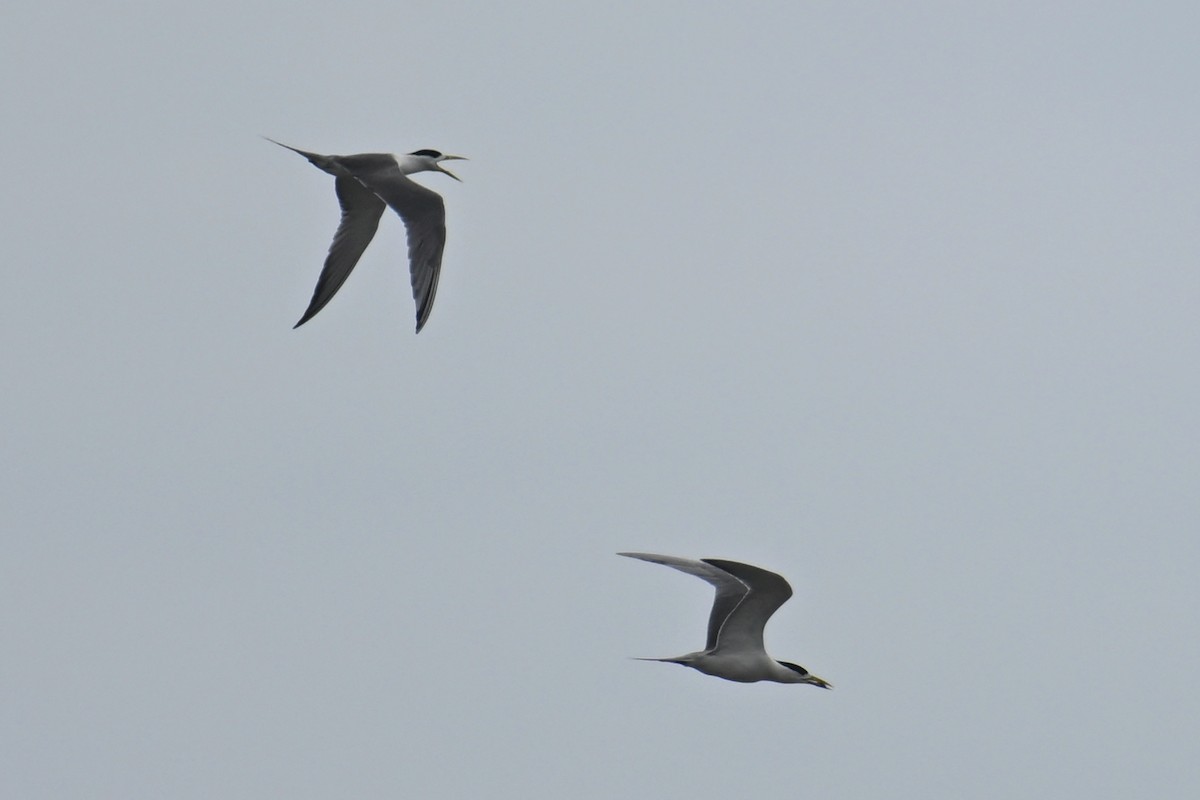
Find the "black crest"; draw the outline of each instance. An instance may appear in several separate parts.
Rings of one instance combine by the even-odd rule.
[[[441,158],[443,154],[438,151],[430,149],[421,149],[410,153],[410,155],[430,157],[436,159]]]
[[[793,663],[780,661],[779,663],[783,666],[788,668],[798,673],[802,676],[808,676],[810,673],[803,667]]]

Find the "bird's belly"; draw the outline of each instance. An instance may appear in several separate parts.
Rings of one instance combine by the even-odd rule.
[[[703,673],[737,682],[755,682],[770,678],[769,659],[752,654],[717,654],[704,655],[696,660],[690,665]]]

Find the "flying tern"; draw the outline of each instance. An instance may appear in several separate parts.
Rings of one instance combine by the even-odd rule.
[[[772,659],[765,651],[763,641],[764,626],[773,613],[792,596],[792,588],[782,576],[748,564],[718,559],[695,560],[664,555],[631,552],[617,554],[670,567],[702,579],[715,587],[716,593],[709,620],[707,642],[704,650],[672,658],[650,658],[637,660],[656,661],[686,665],[706,674],[738,682],[772,681],[782,683],[803,683],[830,689],[829,683],[796,664]]]
[[[445,241],[445,211],[442,196],[408,178],[410,174],[425,171],[439,172],[461,180],[440,164],[446,160],[465,160],[464,156],[447,155],[435,150],[424,149],[401,155],[374,153],[339,156],[322,155],[301,150],[268,138],[272,142],[299,154],[323,171],[335,176],[335,187],[342,215],[308,308],[294,327],[299,327],[316,315],[334,296],[348,277],[375,234],[385,208],[390,207],[401,217],[406,227],[412,292],[416,307],[416,332],[420,332],[428,320],[436,292]]]

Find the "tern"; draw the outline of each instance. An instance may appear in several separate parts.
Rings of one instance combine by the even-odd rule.
[[[656,661],[685,665],[706,674],[738,682],[771,681],[781,683],[803,683],[830,689],[832,685],[794,663],[778,661],[768,656],[764,649],[763,630],[771,615],[792,596],[792,588],[782,576],[749,564],[710,558],[695,560],[664,555],[623,551],[620,555],[667,566],[702,579],[716,588],[715,598],[709,619],[707,643],[704,650],[672,658],[646,658],[637,660]]]
[[[317,314],[334,296],[348,277],[374,236],[385,208],[390,206],[402,219],[406,227],[412,292],[416,307],[416,332],[420,332],[428,320],[436,292],[445,242],[445,212],[443,198],[435,192],[411,180],[406,176],[423,171],[439,172],[461,180],[440,164],[446,160],[465,160],[464,156],[447,155],[435,150],[423,149],[402,155],[375,153],[335,156],[307,152],[267,138],[273,143],[297,153],[325,172],[335,176],[335,187],[342,215],[308,308],[294,327],[298,328]]]

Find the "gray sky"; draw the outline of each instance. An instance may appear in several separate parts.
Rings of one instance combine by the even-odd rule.
[[[0,795],[15,798],[736,797],[1043,798],[1195,797],[1200,790],[1198,516],[1200,117],[1193,3],[744,3],[717,11],[692,3],[214,3],[165,5],[17,2],[0,29],[6,290],[0,302],[4,370],[0,587]],[[446,196],[449,234],[440,292],[427,329],[414,338],[401,223],[390,214],[350,281],[318,318],[296,332],[338,218],[331,179],[259,135],[323,153],[439,149],[468,155],[460,184],[433,174],[418,179]],[[838,688],[734,684],[628,656],[673,656],[701,646],[711,589],[696,579],[612,555],[626,549],[739,559],[783,572],[797,590],[766,630],[770,652],[826,676]]]

